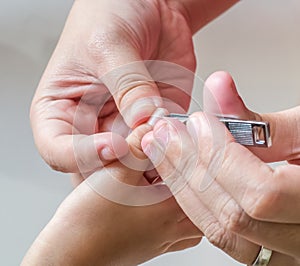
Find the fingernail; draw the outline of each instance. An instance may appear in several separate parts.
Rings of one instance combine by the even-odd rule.
[[[201,128],[200,125],[201,124],[199,118],[195,116],[191,116],[193,117],[190,117],[188,122],[187,124],[187,128],[189,133],[194,141],[198,142],[198,140],[200,133]]]
[[[164,148],[166,148],[168,144],[169,140],[169,131],[170,129],[167,121],[166,121],[161,120],[157,122],[156,127],[154,130],[154,136],[158,143]]]
[[[152,143],[149,143],[143,147],[143,151],[149,159],[153,159],[154,158],[153,154],[153,150]]]
[[[163,106],[163,102],[161,98],[159,97],[151,97],[152,100],[154,104],[157,108],[159,108]]]
[[[133,103],[131,107],[126,111],[125,112],[125,119],[127,118],[126,122],[131,126],[134,128],[140,124],[146,122],[149,118],[149,117],[156,109],[161,107],[162,105],[162,101],[160,98],[156,97],[151,97],[147,98],[139,99],[134,103]]]
[[[202,113],[196,113],[192,115],[191,115],[187,125],[188,131],[191,136],[196,143],[198,143],[199,139],[204,136],[211,136],[211,125],[209,121],[207,120],[209,119],[206,114]]]
[[[143,137],[141,145],[143,150],[143,151],[150,160],[152,160],[156,158],[155,154],[157,149],[154,145],[153,140],[153,136],[151,132],[149,133],[148,133]]]
[[[151,126],[153,126],[162,118],[169,113],[168,112],[166,109],[162,108],[157,108],[156,110],[151,116],[147,123],[148,124]]]
[[[102,149],[100,153],[102,158],[105,160],[112,160],[116,158],[115,153],[109,148],[111,147],[106,147]]]

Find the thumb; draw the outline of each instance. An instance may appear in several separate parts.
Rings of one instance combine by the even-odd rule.
[[[216,115],[220,115],[232,117],[237,117],[241,119],[250,119],[254,120],[256,118],[256,114],[250,111],[246,106],[242,99],[239,95],[237,91],[236,86],[230,74],[226,72],[220,71],[216,72],[209,76],[205,83],[203,95],[203,99],[204,107],[205,112],[210,113]]]
[[[253,153],[266,162],[271,162],[287,160],[295,164],[299,164],[300,154],[300,140],[298,137],[300,133],[300,119],[299,115],[300,107],[298,107],[279,112],[267,114],[258,114],[248,109],[239,95],[231,75],[225,72],[214,72],[207,80],[205,84],[204,95],[204,111],[217,115],[237,117],[238,118],[248,120],[265,121],[270,123],[270,132],[272,140],[272,147],[267,149],[257,148],[249,148]]]
[[[106,60],[101,67],[101,72],[106,73],[101,79],[103,83],[107,86],[114,99],[116,104],[124,119],[127,125],[132,128],[148,120],[148,119],[157,108],[162,106],[162,102],[158,88],[148,71],[147,68],[135,49],[121,46],[117,51],[118,59],[117,63],[113,60]]]

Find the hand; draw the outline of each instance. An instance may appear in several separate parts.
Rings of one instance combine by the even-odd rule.
[[[117,133],[112,131],[113,124],[120,111],[128,127],[134,127],[147,119],[157,107],[163,104],[161,96],[175,103],[185,111],[189,106],[192,83],[192,77],[182,77],[185,91],[160,83],[155,83],[158,75],[174,75],[170,78],[179,78],[179,76],[159,64],[144,64],[142,60],[159,60],[173,63],[193,72],[195,68],[195,59],[192,41],[192,33],[234,4],[237,1],[200,1],[196,0],[182,1],[147,0],[141,1],[91,0],[87,1],[77,0],[75,2],[59,42],[40,83],[32,103],[31,118],[35,141],[42,156],[51,167],[60,171],[76,173],[82,172],[89,173],[115,159],[124,156],[129,150],[123,137],[129,130],[121,120]]]
[[[274,170],[262,161],[286,160],[298,161],[300,143],[296,137],[299,132],[298,124],[299,118],[297,108],[275,114],[259,115],[248,110],[236,91],[232,78],[227,73],[216,73],[208,79],[206,83],[205,108],[216,115],[222,110],[222,115],[233,115],[245,119],[261,119],[270,122],[273,141],[273,147],[269,150],[248,149],[236,143],[225,127],[216,118],[200,113],[196,113],[191,116],[186,127],[179,122],[168,119],[160,120],[151,132],[144,137],[142,144],[144,150],[156,167],[159,173],[171,190],[177,201],[187,215],[212,243],[220,248],[237,260],[252,265],[262,245],[274,251],[269,266],[290,265],[300,265],[300,203],[300,167],[296,165],[283,165]]]
[[[272,146],[268,149],[254,148],[250,149],[253,153],[266,162],[288,161],[294,164],[300,164],[300,141],[299,137],[300,129],[299,127],[300,119],[299,113],[300,107],[296,107],[291,109],[279,112],[266,114],[258,114],[248,109],[237,92],[234,82],[229,74],[225,72],[216,72],[207,80],[204,92],[204,108],[206,113],[217,114],[236,117],[247,120],[268,121],[270,125],[270,129],[272,142]]]
[[[120,162],[116,161],[95,173],[77,187],[64,201],[53,218],[38,237],[26,256],[22,265],[123,265],[136,265],[164,253],[184,249],[200,243],[202,233],[193,225],[180,208],[173,197],[157,204],[146,206],[128,206],[113,202],[103,197],[98,192],[97,182],[101,182],[101,188],[106,185],[101,181],[114,178],[132,185],[145,184],[143,173],[127,168]],[[147,129],[147,124],[136,129],[129,137],[130,148],[134,155],[141,160],[147,157],[140,151],[140,141],[141,137]],[[118,189],[114,189],[114,193],[121,193]],[[126,198],[135,195],[121,195]]]

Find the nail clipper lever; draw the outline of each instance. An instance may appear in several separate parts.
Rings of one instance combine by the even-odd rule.
[[[225,124],[225,125],[237,142],[245,146],[265,147],[266,148],[272,145],[270,133],[270,127],[268,122],[244,120],[228,117],[224,117],[218,116],[219,121]],[[166,117],[174,118],[184,123],[186,123],[190,115],[182,114],[171,113],[165,116]]]

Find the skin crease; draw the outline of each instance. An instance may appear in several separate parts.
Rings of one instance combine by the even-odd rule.
[[[237,1],[201,1],[90,1],[76,0],[62,36],[42,79],[32,104],[31,119],[35,140],[42,156],[51,167],[60,171],[76,173],[80,183],[79,169],[89,173],[104,166],[119,168],[111,162],[129,153],[127,143],[121,134],[111,133],[112,122],[121,111],[127,125],[134,127],[146,120],[158,106],[162,105],[160,95],[172,100],[186,110],[189,103],[189,97],[174,88],[154,84],[145,66],[139,64],[116,70],[119,66],[135,61],[150,59],[164,60],[175,63],[194,71],[195,63],[191,38],[192,34]],[[104,217],[101,208],[122,214],[130,226],[135,214],[137,223],[133,223],[132,229],[141,234],[145,245],[154,243],[161,247],[158,252],[151,249],[148,254],[139,253],[141,257],[126,257],[133,248],[130,244],[124,255],[119,248],[118,255],[109,253],[112,249],[103,258],[109,260],[110,256],[119,257],[125,256],[126,263],[135,263],[164,252],[172,241],[174,249],[194,245],[196,241],[176,246],[175,242],[182,238],[177,229],[170,239],[158,230],[164,220],[152,218],[161,216],[171,208],[153,208],[153,213],[148,217],[144,213],[146,209],[136,210],[120,209],[99,198],[83,182],[72,194],[60,208],[56,215],[29,252],[28,261],[32,262],[29,255],[48,254],[47,260],[56,259],[75,265],[72,261],[76,248],[69,250],[65,248],[79,242],[82,252],[77,254],[77,264],[86,259],[85,255],[90,258],[92,264],[102,263],[95,256],[93,248],[89,249],[83,243],[99,244],[107,235],[99,227],[97,237],[93,235],[100,219]],[[295,189],[290,187],[290,183],[294,184],[299,180],[297,166],[282,167],[274,172],[263,166],[256,168],[263,172],[264,176],[275,178],[281,186],[273,186],[271,192],[254,204],[246,199],[260,195],[265,187],[256,185],[259,180],[248,178],[253,182],[242,201],[233,191],[227,191],[232,186],[217,180],[220,184],[213,191],[216,198],[222,194],[228,197],[233,194],[235,202],[227,198],[230,204],[223,209],[239,214],[239,204],[247,211],[243,217],[260,221],[251,223],[261,230],[241,230],[238,223],[227,223],[228,213],[207,210],[208,202],[200,204],[198,196],[194,199],[204,212],[203,216],[193,217],[194,212],[189,213],[191,218],[199,227],[204,229],[212,243],[218,246],[239,260],[249,262],[256,257],[259,242],[268,245],[274,233],[282,231],[291,235],[291,239],[297,241],[297,232],[298,212],[286,210],[284,202],[291,202],[297,195]],[[241,116],[246,115],[273,121],[274,145],[271,156],[252,149],[258,158],[233,143],[228,135],[228,147],[241,158],[246,154],[250,164],[261,164],[260,159],[267,161],[286,159],[294,163],[299,163],[298,143],[296,139],[298,129],[293,127],[290,118],[296,119],[297,109],[278,114],[278,119],[270,115],[260,116],[244,109],[241,103],[237,101],[242,110],[227,110]],[[271,243],[276,251],[269,265],[297,265],[292,257],[299,249],[297,245],[285,245],[280,236]],[[129,243],[135,244],[142,242],[138,235],[127,235],[123,227],[123,231],[115,231],[117,237],[108,240],[116,240],[121,247],[125,246],[121,239],[137,240]],[[153,232],[144,239],[149,219],[159,222],[151,224]],[[291,138],[284,138],[287,142],[284,149],[280,150],[280,141],[282,137],[292,132]],[[180,213],[178,206],[174,203],[173,223],[178,217],[174,213]],[[274,221],[294,222],[286,225],[272,225]],[[113,212],[104,225],[116,220]],[[151,97],[151,101],[146,104],[136,100]],[[237,176],[231,167],[227,166],[231,177]],[[288,206],[298,209],[297,200]],[[268,202],[275,202],[276,208],[269,208]],[[98,214],[89,209],[95,204]],[[208,217],[199,225],[199,217]],[[244,252],[238,253],[238,247],[245,247]],[[124,122],[122,132],[128,132]],[[74,236],[80,236],[80,241],[74,241]],[[240,179],[233,184],[243,185]],[[78,213],[83,214],[84,219],[79,219]],[[114,227],[122,229],[121,222]],[[100,111],[98,103],[105,105]],[[178,202],[184,205],[184,198]],[[224,223],[231,226],[224,229]],[[220,242],[219,236],[226,240]],[[209,142],[209,133],[205,139]],[[219,213],[225,217],[216,217]],[[267,239],[260,239],[261,234]],[[208,124],[202,123],[204,129]],[[232,217],[234,221],[240,216]],[[279,131],[283,127],[287,131]],[[78,222],[72,225],[72,220]],[[285,226],[283,231],[279,226]],[[264,185],[271,185],[266,181]],[[113,150],[116,145],[119,149]],[[228,193],[219,193],[224,190]],[[175,230],[178,224],[174,223]],[[124,238],[118,238],[121,234]],[[61,239],[63,233],[65,238]]]
[[[192,41],[192,30],[205,25],[208,21],[233,5],[237,1],[229,1],[225,4],[215,1],[205,15],[194,18],[190,4],[173,1],[156,0],[146,1],[76,0],[73,6],[60,39],[40,82],[31,105],[30,116],[35,142],[42,157],[53,169],[68,173],[74,173],[72,180],[74,185],[78,187],[60,208],[58,212],[33,245],[23,263],[32,265],[35,259],[40,266],[39,260],[43,258],[63,261],[66,266],[71,259],[70,265],[75,265],[72,249],[66,250],[69,245],[81,245],[76,250],[85,250],[77,255],[98,263],[99,258],[93,255],[101,239],[108,237],[103,230],[97,231],[99,238],[89,239],[90,224],[102,221],[104,226],[115,228],[116,234],[105,241],[114,245],[114,241],[126,245],[123,241],[130,240],[127,251],[117,250],[120,260],[131,265],[168,251],[183,249],[195,245],[199,242],[199,231],[188,220],[182,224],[190,224],[182,227],[182,235],[177,222],[177,214],[182,212],[174,199],[152,207],[131,211],[106,201],[90,190],[82,180],[93,172],[109,165],[127,154],[129,150],[125,138],[129,130],[128,125],[134,127],[147,119],[162,102],[161,96],[173,101],[186,110],[190,103],[191,86],[186,87],[187,93],[162,84],[157,87],[143,63],[127,65],[129,63],[148,59],[166,61],[178,64],[193,72],[195,68],[195,58]],[[86,204],[93,202],[100,212],[112,210],[110,219],[103,221],[96,215],[79,222],[77,215],[81,212],[85,214]],[[121,223],[115,219],[114,210],[118,210],[120,217],[125,216],[123,224],[132,224],[132,230],[137,230],[135,236],[131,236],[132,232],[128,230],[126,235]],[[72,231],[78,232],[86,240],[84,248],[81,241],[74,241]],[[115,249],[107,250],[106,262],[116,257]],[[144,240],[146,253],[140,252],[139,258],[135,249],[143,247]],[[170,222],[170,217],[174,217],[174,227],[165,228]],[[121,111],[126,124],[120,119],[114,124]],[[111,132],[114,125],[118,128],[118,132]],[[152,233],[146,220],[151,220]],[[78,221],[78,226],[72,225],[72,220]],[[78,257],[78,266],[83,258]],[[202,3],[196,1],[201,8]],[[136,217],[136,223],[131,222]],[[216,6],[220,7],[216,13]],[[97,254],[104,254],[97,250]]]
[[[264,161],[274,161],[278,158],[298,161],[299,153],[295,152],[299,146],[298,133],[298,125],[293,122],[298,119],[298,107],[278,113],[263,115],[256,114],[247,109],[237,91],[231,76],[224,72],[218,72],[211,75],[206,82],[206,89],[204,98],[206,111],[212,113],[222,110],[222,115],[232,115],[246,119],[260,118],[269,122],[274,135],[274,141],[271,155],[267,150],[261,151],[256,155],[257,149],[248,149],[236,143],[224,126],[212,117],[204,113],[196,113],[191,116],[186,127],[178,121],[167,119],[160,121],[155,125],[154,129],[145,135],[142,141],[143,150],[148,155],[158,172],[169,187],[179,204],[197,227],[201,229],[208,240],[240,262],[251,265],[256,257],[261,245],[273,250],[272,258],[268,266],[293,265],[300,265],[300,230],[299,201],[300,173],[298,165],[284,165],[272,170]],[[213,138],[212,134],[216,129],[221,133],[223,128],[223,138]],[[284,134],[288,143],[283,143],[276,137]],[[219,162],[214,160],[218,154],[222,155]],[[295,129],[288,132],[284,126]],[[209,186],[202,187],[205,182]],[[188,156],[188,161],[184,160]]]
[[[262,121],[268,121],[271,128],[270,132],[271,132],[272,145],[269,149],[251,148],[254,153],[265,162],[272,162],[288,160],[297,164],[297,163],[300,158],[300,141],[298,137],[300,130],[300,118],[297,114],[299,113],[300,107],[296,107],[291,109],[271,114],[258,114],[251,111],[247,108],[238,94],[234,82],[228,73],[224,72],[216,72],[212,77],[206,81],[206,87],[210,89],[204,91],[204,110],[208,113],[216,114],[221,112],[224,115],[236,117],[243,119]],[[289,135],[292,137],[287,138]]]
[[[123,7],[121,1],[102,1],[104,6],[97,5],[98,1],[90,1],[88,6],[85,1],[76,1],[60,41],[42,79],[32,104],[31,113],[32,125],[36,142],[42,156],[54,169],[66,172],[79,172],[78,163],[87,172],[109,165],[114,158],[123,157],[128,151],[127,144],[123,138],[110,132],[112,122],[120,109],[127,124],[133,127],[146,119],[161,102],[158,98],[160,95],[173,100],[186,109],[190,99],[173,88],[157,86],[149,78],[149,74],[143,66],[127,70],[128,78],[123,81],[124,71],[110,72],[121,65],[143,59],[159,59],[177,63],[193,71],[196,66],[192,49],[191,34],[217,15],[209,9],[218,10],[218,14],[225,10],[236,1],[224,1],[219,5],[212,1],[185,1],[183,5],[175,1],[145,1],[143,8],[151,11],[148,16],[138,15],[141,7],[137,1],[127,1],[133,5]],[[70,201],[81,202],[82,198],[93,199],[87,203],[95,202],[91,192],[84,189],[85,182],[73,192],[85,197],[67,200],[50,224],[49,231],[46,229],[29,253],[42,248],[41,253],[54,250],[48,237],[57,240],[57,236],[71,226],[65,217],[78,218],[78,210],[83,212],[87,208],[76,209],[80,204],[71,205]],[[252,261],[257,254],[258,246],[249,242],[261,242],[250,234],[243,237],[251,240],[244,240],[229,233],[223,235],[222,225],[213,220],[213,224],[218,226],[206,231],[213,244],[220,245],[217,235],[212,234],[214,230],[226,239],[232,237],[243,247],[248,246],[245,252],[253,252],[250,256],[233,250],[235,246],[228,247],[224,241],[220,246],[239,260]],[[93,212],[90,212],[75,231],[80,233],[92,243],[94,239],[90,239],[91,234],[86,235],[87,225],[92,224]],[[291,257],[283,256],[279,253],[275,253],[271,263],[275,266],[295,263]],[[134,102],[144,96],[148,98],[152,97],[152,102],[143,106],[148,107],[138,112]],[[194,23],[198,8],[208,4],[212,3],[200,17],[198,22]],[[58,250],[68,252],[59,258],[52,253],[54,258],[66,259],[72,257],[71,252],[62,248]],[[291,146],[294,152],[288,159],[292,161],[297,160],[295,146]],[[148,27],[151,21],[151,25],[160,26],[160,31],[153,31]],[[112,147],[116,145],[122,147],[117,155]],[[104,103],[104,108],[99,112],[98,107],[95,103]],[[207,217],[213,219],[216,213],[206,212]],[[288,250],[288,244],[283,251],[293,255],[294,250]],[[251,162],[258,162],[256,158],[248,154]],[[63,239],[74,244],[72,236]],[[57,232],[51,230],[53,227],[59,229],[58,225],[64,226]],[[240,233],[239,228],[230,228],[236,234]],[[109,25],[104,25],[106,20],[115,22]],[[104,216],[95,215],[97,222]],[[142,27],[132,28],[132,20],[134,25],[142,25]],[[192,220],[197,224],[199,216]],[[165,244],[165,238],[157,241]],[[141,18],[148,23],[139,23]],[[99,229],[99,235],[106,236]],[[96,264],[98,259],[91,257]],[[266,174],[271,173],[264,167]],[[255,216],[259,216],[259,212],[254,212]],[[91,255],[82,251],[82,255]],[[45,243],[47,248],[39,245]],[[103,152],[104,148],[108,148],[107,152]],[[277,178],[283,173],[279,171]],[[102,202],[98,207],[106,205]],[[222,6],[227,2],[229,6]],[[101,135],[104,131],[108,135]],[[65,242],[63,247],[69,246]],[[243,149],[243,154],[248,150]],[[77,145],[73,146],[74,140]],[[203,225],[198,227],[207,228]],[[111,210],[112,206],[106,209]],[[122,9],[122,14],[118,13]],[[64,216],[65,211],[68,215]]]
[[[118,204],[106,199],[96,192],[97,187],[93,187],[87,182],[82,182],[64,201],[58,209],[53,218],[40,234],[24,258],[22,265],[88,265],[132,265],[136,265],[164,253],[179,250],[193,246],[200,242],[202,234],[186,216],[178,206],[173,196],[157,204],[146,206],[129,206]],[[133,185],[146,184],[143,173],[127,168],[119,160],[107,164],[102,170],[97,171],[97,178],[100,179],[112,173],[114,178]],[[142,136],[152,128],[146,124],[137,128],[127,139],[133,154],[140,159],[146,159],[140,145]]]
[[[124,174],[128,169],[120,169],[116,159],[127,155],[130,149],[125,138],[129,130],[128,126],[134,128],[146,121],[153,111],[167,99],[177,104],[185,111],[189,106],[192,83],[183,92],[174,87],[152,82],[150,68],[139,61],[148,59],[166,61],[177,64],[193,72],[196,66],[191,35],[238,1],[175,1],[151,0],[146,1],[76,0],[72,9],[59,42],[40,82],[31,106],[31,120],[35,141],[42,157],[53,169],[73,174],[74,185],[79,185],[62,206],[34,244],[25,260],[32,262],[32,256],[39,261],[39,254],[49,254],[46,260],[56,259],[75,266],[73,259],[75,255],[79,265],[88,258],[94,263],[110,263],[111,257],[119,257],[124,263],[133,264],[168,251],[177,250],[192,246],[199,242],[199,232],[187,218],[179,227],[178,216],[182,215],[182,211],[173,199],[150,208],[130,209],[117,206],[96,195],[82,180],[96,170],[111,168]],[[103,247],[98,243],[108,237],[108,247],[128,245],[128,249],[111,254],[115,249],[105,250],[104,262],[94,255],[100,251],[92,247]],[[107,230],[98,229],[95,238],[91,236],[103,215],[112,211],[102,223],[103,228],[108,225],[116,229],[113,236],[106,236]],[[140,258],[136,254],[136,246],[145,241],[147,253],[140,252]],[[130,173],[132,180],[125,178],[129,182],[144,181],[140,174],[134,175]],[[136,221],[126,235],[125,224],[130,224],[136,214]],[[124,218],[124,226],[115,218],[117,213]],[[151,234],[147,223],[150,219],[152,221]],[[73,250],[83,250],[79,254],[73,254]],[[100,212],[94,214],[92,206]],[[112,133],[114,125],[119,129]],[[116,119],[120,114],[125,119]],[[74,231],[79,238],[74,240]],[[165,228],[170,222],[173,226]],[[133,236],[131,230],[137,230]],[[119,176],[124,182],[124,176]]]
[[[205,14],[195,16],[194,8],[201,10],[207,1],[141,1],[91,0],[87,1],[77,0],[72,8],[59,42],[40,82],[31,106],[31,121],[35,141],[40,153],[46,162],[54,169],[65,172],[79,173],[78,162],[89,162],[87,172],[99,168],[97,157],[103,160],[121,157],[128,151],[124,140],[115,134],[110,133],[113,122],[120,110],[128,126],[134,126],[147,119],[162,102],[161,96],[175,102],[186,111],[189,105],[192,86],[187,86],[186,93],[169,86],[156,86],[143,63],[128,65],[128,63],[144,60],[160,60],[175,63],[191,71],[195,71],[195,58],[192,41],[192,33],[237,2],[227,0],[225,4],[218,1],[209,1]],[[105,146],[112,152],[109,156],[101,153]],[[127,132],[127,128],[124,123],[122,132]],[[118,150],[114,150],[112,146],[119,146]],[[74,149],[73,143],[75,138],[76,144]],[[95,144],[97,153],[93,152]]]

